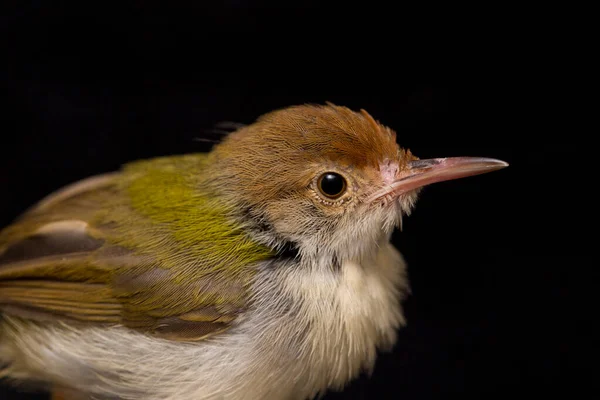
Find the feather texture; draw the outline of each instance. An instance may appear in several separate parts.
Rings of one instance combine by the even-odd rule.
[[[252,264],[272,256],[268,249],[252,241],[228,219],[229,211],[198,190],[207,156],[197,155],[132,164],[120,174],[92,178],[62,191],[40,203],[3,232],[0,238],[0,307],[5,313],[36,320],[64,319],[90,323],[120,324],[161,337],[177,340],[198,340],[228,328],[237,315],[247,307],[246,286],[253,274]]]

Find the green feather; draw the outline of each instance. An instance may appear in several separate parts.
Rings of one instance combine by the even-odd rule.
[[[127,248],[152,259],[155,265],[168,270],[173,287],[183,289],[186,282],[204,280],[210,283],[200,291],[188,290],[188,296],[194,296],[197,303],[214,305],[227,304],[239,307],[246,303],[246,290],[239,290],[247,286],[255,272],[254,265],[273,256],[273,250],[251,239],[240,224],[235,221],[235,211],[221,200],[218,195],[205,184],[209,156],[198,154],[147,160],[130,164],[125,167],[121,191],[127,194],[109,210],[99,212],[99,225],[111,226],[115,233],[106,238],[114,244]],[[185,311],[186,305],[174,306],[178,298],[167,290],[156,290],[153,297],[142,296],[136,304],[142,309],[151,309],[166,302],[171,303],[171,312]],[[182,303],[188,302],[184,296]],[[123,293],[128,297],[132,293]],[[134,270],[130,273],[141,273]]]
[[[82,293],[88,292],[88,284],[106,284],[105,298],[100,303],[123,305],[121,317],[112,315],[107,321],[122,317],[123,323],[133,328],[151,331],[174,323],[172,318],[177,318],[182,327],[174,326],[168,335],[187,337],[188,333],[198,336],[222,330],[242,310],[249,306],[249,286],[256,272],[256,264],[274,256],[273,251],[250,237],[236,217],[236,209],[219,195],[220,188],[208,180],[211,155],[197,154],[145,160],[126,165],[121,172],[105,184],[62,199],[47,208],[33,210],[0,234],[0,254],[3,247],[25,240],[40,227],[52,222],[75,219],[87,222],[89,227],[81,237],[90,236],[98,239],[101,247],[87,253],[38,260],[32,257],[26,264],[0,266],[0,280],[5,279],[7,285],[18,285],[20,281],[10,280],[23,278],[40,280],[39,294],[54,280],[81,284]],[[44,310],[50,305],[40,303],[34,295],[29,303]],[[87,317],[96,318],[92,308]],[[20,291],[20,286],[10,290]]]
[[[123,225],[123,231],[130,234],[129,239],[138,242],[147,235],[148,243],[152,242],[153,233],[160,229],[172,239],[168,257],[159,257],[165,264],[173,264],[171,253],[175,250],[192,256],[203,262],[202,273],[221,271],[237,272],[254,263],[268,258],[273,255],[270,249],[252,240],[233,218],[234,210],[224,204],[215,193],[210,193],[202,183],[208,158],[206,155],[186,155],[141,162],[129,165],[125,171],[133,177],[128,183],[127,189],[133,210],[147,219],[141,232],[127,232],[127,225]]]

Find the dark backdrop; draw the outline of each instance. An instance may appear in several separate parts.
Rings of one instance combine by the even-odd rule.
[[[543,59],[556,42],[552,26],[534,25],[542,16],[522,10],[433,9],[426,6],[420,10],[349,3],[326,9],[315,2],[296,2],[294,7],[277,9],[262,2],[228,1],[210,7],[123,1],[119,6],[27,4],[9,5],[0,17],[2,51],[0,86],[6,101],[2,109],[0,175],[0,227],[45,195],[77,179],[117,169],[123,162],[146,157],[208,150],[211,145],[193,139],[217,137],[210,130],[221,121],[249,123],[264,112],[294,104],[329,101],[355,109],[363,108],[398,132],[398,142],[421,158],[466,155],[498,158],[511,163],[506,170],[437,185],[425,189],[415,211],[393,239],[408,261],[413,293],[405,305],[409,325],[401,331],[394,352],[380,356],[373,375],[356,380],[341,393],[328,393],[327,399],[448,398],[452,395],[481,398],[523,393],[537,396],[583,390],[591,371],[575,357],[589,329],[581,306],[590,303],[592,286],[584,271],[591,266],[590,238],[580,234],[588,218],[587,203],[592,196],[585,190],[583,150],[587,146],[563,120],[565,108],[545,106],[566,102],[557,93],[561,76]],[[5,387],[1,387],[0,398],[32,398]]]

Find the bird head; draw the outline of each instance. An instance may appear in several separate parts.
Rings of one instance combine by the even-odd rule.
[[[335,255],[339,259],[354,259],[376,249],[382,239],[387,239],[393,230],[401,225],[402,217],[411,213],[421,189],[430,184],[489,172],[508,166],[505,162],[489,158],[469,157],[439,158],[422,160],[398,145],[395,131],[377,121],[363,109],[358,112],[328,103],[324,105],[304,105],[285,108],[265,114],[252,124],[241,128],[231,134],[213,150],[211,181],[221,196],[237,210],[241,210],[240,216],[261,240],[276,248],[290,242],[305,256]]]

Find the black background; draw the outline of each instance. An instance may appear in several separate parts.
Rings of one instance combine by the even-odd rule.
[[[441,10],[425,3],[423,9],[345,3],[328,9],[316,2],[297,2],[283,9],[258,1],[225,1],[207,8],[193,3],[123,1],[117,6],[88,2],[83,5],[11,3],[2,11],[0,86],[6,101],[2,109],[0,176],[0,226],[6,226],[21,212],[48,193],[80,178],[117,169],[124,162],[146,157],[208,150],[211,146],[194,138],[219,139],[210,130],[220,121],[251,122],[262,113],[293,104],[330,101],[356,109],[363,108],[398,132],[398,142],[421,158],[468,155],[498,158],[509,162],[511,167],[494,173],[431,186],[424,191],[413,215],[405,219],[403,232],[396,233],[393,240],[407,259],[413,292],[406,304],[408,326],[402,330],[393,353],[380,355],[373,375],[353,381],[342,393],[328,393],[326,399],[448,398],[452,395],[479,398],[513,395],[577,394],[590,380],[592,371],[577,355],[590,349],[584,345],[592,317],[583,310],[590,305],[593,283],[586,274],[591,268],[590,250],[593,235],[583,232],[592,219],[583,152],[588,145],[570,119],[568,106],[574,100],[563,93],[562,81],[574,76],[559,67],[566,56],[559,55],[564,26],[559,18],[546,25],[540,10],[456,8]],[[0,398],[31,398],[12,389],[0,387]]]

